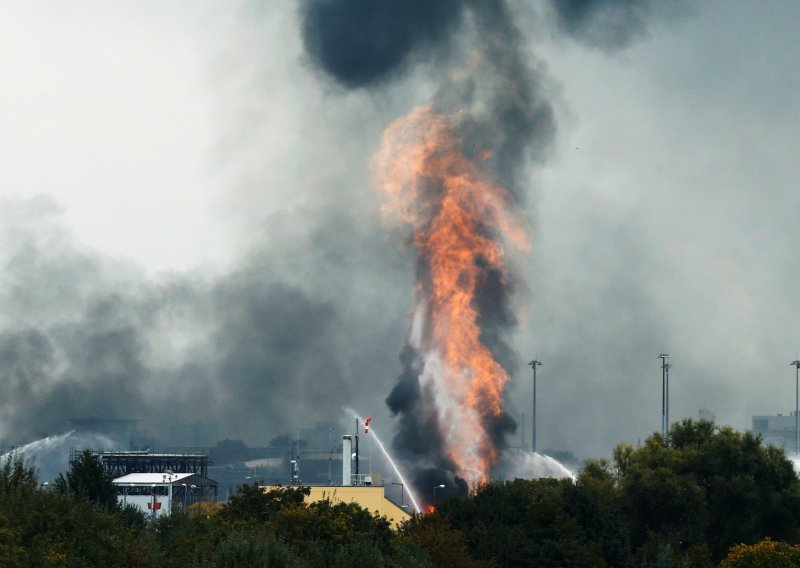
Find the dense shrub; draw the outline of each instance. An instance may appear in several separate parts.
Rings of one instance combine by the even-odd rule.
[[[557,566],[682,568],[720,566],[724,568],[800,566],[800,482],[782,450],[762,445],[757,437],[689,419],[672,427],[669,447],[655,434],[639,449],[620,444],[610,460],[590,460],[574,479],[515,480],[481,485],[469,495],[445,498],[433,514],[412,517],[393,532],[387,520],[351,503],[305,502],[309,490],[295,487],[268,489],[258,485],[243,485],[226,505],[199,503],[149,524],[139,510],[118,506],[110,479],[95,456],[85,452],[52,488],[40,488],[35,469],[13,456],[0,464],[0,566],[210,567],[267,566],[319,568],[366,565],[378,568]]]

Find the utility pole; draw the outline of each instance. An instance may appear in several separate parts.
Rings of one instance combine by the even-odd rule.
[[[355,473],[356,485],[360,485],[359,468],[359,421],[356,417],[355,422]]]
[[[670,358],[669,354],[662,353],[657,356],[662,359],[662,437],[664,445],[668,445],[669,413],[669,368],[672,366],[666,361]]]
[[[329,449],[328,472],[328,485],[332,485],[332,457],[333,453],[332,442],[332,427],[329,427]]]
[[[790,363],[791,366],[795,366],[796,370],[796,397],[795,420],[795,453],[800,455],[800,377],[800,358]]]
[[[539,361],[535,359],[527,364],[532,367],[533,384],[532,407],[532,435],[531,442],[532,452],[536,453],[537,447],[537,434],[536,430],[537,422],[537,416],[536,412],[537,402],[537,367],[543,364]]]

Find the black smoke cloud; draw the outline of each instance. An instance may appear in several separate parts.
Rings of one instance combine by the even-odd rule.
[[[433,59],[450,51],[454,42],[452,36],[463,32],[464,13],[469,10],[482,16],[487,36],[480,38],[498,44],[506,54],[511,53],[502,43],[517,44],[520,40],[520,32],[508,16],[508,7],[503,0],[385,0],[381,2],[366,0],[305,0],[302,5],[302,32],[305,49],[316,66],[347,88],[373,87],[399,77],[416,63]],[[550,0],[550,8],[559,31],[592,47],[610,49],[626,47],[645,34],[656,10],[653,0]],[[495,60],[499,65],[520,64],[505,56]],[[534,75],[514,77],[521,82],[532,80]],[[497,77],[507,76],[502,70],[498,70]]]
[[[303,7],[303,37],[306,50],[316,64],[347,88],[365,87],[384,81],[405,68],[413,61],[431,57],[458,23],[462,10],[462,0],[386,0],[379,2],[368,0],[307,0]]]

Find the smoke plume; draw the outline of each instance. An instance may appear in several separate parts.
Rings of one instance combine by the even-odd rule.
[[[389,275],[394,272],[371,243],[380,241],[323,214],[307,238],[294,237],[294,245],[261,246],[237,260],[232,269],[218,274],[173,274],[152,280],[125,263],[110,260],[78,246],[61,225],[59,210],[44,197],[35,201],[4,201],[0,260],[5,268],[2,272],[0,354],[0,441],[19,444],[66,430],[72,417],[140,419],[143,438],[162,442],[171,424],[213,420],[226,435],[242,437],[251,444],[265,445],[274,435],[339,415],[342,400],[354,397],[360,376],[379,376],[379,368],[391,362],[386,338],[403,320],[373,314],[370,326],[358,326],[365,318],[352,303],[331,300],[330,285],[324,299],[313,281],[305,285],[287,279],[290,272],[302,280],[301,269],[278,268],[303,258],[323,282],[344,282],[343,273],[361,270],[363,277],[380,283],[370,266]],[[346,247],[356,255],[343,260],[338,247]],[[346,339],[340,330],[350,329]]]
[[[646,34],[648,25],[654,9],[654,2],[650,0],[551,0],[559,29],[573,38],[590,46],[605,49],[615,49],[624,47]]]
[[[449,54],[441,61],[443,81],[432,100],[389,126],[375,164],[377,182],[387,192],[389,216],[411,227],[409,241],[415,251],[417,291],[409,341],[400,357],[404,370],[386,403],[399,420],[394,446],[405,459],[418,465],[418,487],[426,488],[445,481],[463,488],[485,480],[498,461],[505,437],[517,427],[504,410],[505,386],[520,364],[507,341],[515,325],[514,291],[525,287],[513,265],[514,248],[526,249],[526,230],[518,208],[528,193],[528,167],[546,158],[555,133],[554,114],[548,99],[547,80],[525,47],[525,39],[507,3],[499,0],[487,2],[433,2],[426,11],[399,2],[365,6],[350,2],[321,1],[305,3],[303,31],[307,51],[320,68],[347,88],[381,85],[407,69],[423,45],[427,54]],[[560,29],[581,41],[601,47],[623,47],[644,29],[649,3],[636,1],[583,2],[554,0],[552,6]],[[454,55],[468,52],[467,60]]]
[[[548,81],[515,17],[527,7],[499,1],[442,0],[431,2],[309,0],[301,4],[301,32],[280,29],[281,18],[268,19],[290,52],[304,47],[307,59],[349,93],[336,109],[320,104],[299,110],[315,128],[291,127],[277,133],[269,156],[255,132],[272,123],[257,113],[268,107],[282,108],[247,81],[273,72],[264,55],[275,46],[246,44],[244,32],[230,42],[243,52],[226,53],[219,89],[252,88],[245,100],[223,91],[224,106],[240,112],[220,146],[231,155],[251,157],[233,165],[245,174],[229,190],[260,218],[248,247],[225,268],[150,276],[123,260],[106,257],[78,243],[66,229],[57,207],[46,198],[3,202],[0,215],[0,388],[0,438],[12,444],[65,431],[69,417],[137,418],[155,439],[173,422],[217,421],[221,432],[257,444],[295,427],[339,415],[343,399],[360,400],[367,407],[386,403],[399,418],[395,446],[407,461],[417,466],[422,489],[455,479],[459,469],[445,447],[441,424],[430,409],[434,385],[419,383],[429,351],[409,334],[397,376],[396,352],[403,343],[404,318],[414,286],[407,264],[387,252],[385,230],[364,220],[363,212],[377,210],[349,171],[345,182],[335,173],[364,162],[371,143],[377,151],[379,134],[370,130],[378,112],[361,106],[370,93],[386,94],[398,80],[422,69],[437,77],[438,89],[428,104],[429,116],[442,120],[463,170],[498,188],[503,214],[525,229],[521,206],[529,192],[530,167],[547,159],[555,133]],[[489,216],[476,216],[476,234],[502,253],[502,263],[477,257],[472,304],[481,341],[508,381],[520,366],[509,339],[516,323],[515,296],[528,290],[515,261],[513,236],[493,225]],[[598,21],[621,37],[635,39],[645,31],[648,2],[553,3],[554,22],[571,36],[596,45],[621,45],[630,40],[595,40]],[[499,448],[514,426],[501,399],[499,413],[489,412],[478,421],[490,447]],[[310,191],[271,215],[259,211],[273,186],[285,186],[284,195]],[[431,279],[430,255],[415,250],[417,284]],[[442,179],[432,175],[418,185],[429,202],[442,195]],[[305,152],[281,177],[272,173],[289,154]],[[308,88],[305,70],[287,56],[296,83]],[[414,228],[395,218],[394,224],[412,247]],[[415,209],[424,232],[439,205],[430,211]],[[321,146],[343,150],[320,161]],[[359,159],[341,160],[345,152]]]
[[[336,0],[306,0],[304,7],[303,37],[306,49],[316,64],[348,88],[366,87],[383,81],[408,67],[411,62],[431,58],[459,21],[463,4],[461,0],[389,0],[381,2],[366,0],[354,0],[347,2]]]

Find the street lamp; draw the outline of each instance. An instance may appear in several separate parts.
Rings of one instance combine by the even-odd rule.
[[[433,498],[434,504],[436,501],[436,493],[437,489],[441,489],[445,488],[445,484],[439,484],[441,485],[434,486],[433,489]]]
[[[796,398],[795,421],[795,453],[800,454],[800,415],[798,412],[800,409],[800,360],[796,360],[790,363],[790,366],[795,366],[796,370]]]
[[[393,486],[394,485],[399,485],[401,488],[401,508],[405,508],[404,499],[404,484],[400,482],[391,482]]]
[[[669,369],[671,366],[667,361],[671,356],[668,354],[663,353],[658,355],[658,358],[662,359],[662,437],[664,445],[668,445],[669,411]]]
[[[532,410],[532,438],[531,440],[532,452],[536,453],[537,447],[536,424],[537,426],[536,402],[537,394],[536,390],[537,384],[537,367],[542,365],[542,362],[534,359],[527,364],[532,367],[533,381]]]

